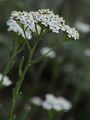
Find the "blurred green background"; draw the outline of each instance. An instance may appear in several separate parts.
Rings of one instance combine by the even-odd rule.
[[[68,100],[72,102],[73,107],[72,108],[69,112],[62,114],[61,119],[62,120],[90,120],[90,10],[90,0],[36,0],[0,0],[0,72],[2,73],[3,69],[8,62],[12,53],[12,51],[14,44],[15,37],[14,37],[12,32],[7,32],[7,27],[6,22],[10,16],[10,15],[13,10],[17,10],[34,11],[39,9],[48,8],[61,16],[65,19],[66,23],[77,28],[79,31],[80,35],[80,39],[75,41],[71,40],[62,44],[60,47],[55,50],[56,56],[55,58],[46,58],[44,61],[32,66],[32,69],[28,70],[23,84],[22,89],[21,87],[23,93],[18,101],[18,104],[16,110],[16,114],[19,116],[23,112],[25,104],[26,104],[31,96],[33,96],[37,95],[43,98],[46,93],[52,93],[56,95],[61,95],[68,99]],[[1,116],[0,120],[6,120],[8,119],[4,116],[7,116],[7,112],[10,105],[12,92],[13,87],[14,87],[17,80],[18,74],[18,69],[19,59],[21,58],[22,54],[26,56],[27,50],[25,50],[15,58],[15,62],[13,67],[8,74],[13,83],[10,87],[6,87],[0,90],[0,116]],[[38,48],[37,53],[39,56],[40,54],[40,49],[43,47],[52,47],[58,40],[62,39],[62,32],[60,35],[52,34],[48,35]],[[45,120],[45,116],[43,115],[44,113],[40,110],[39,110],[35,112],[35,115],[32,115],[34,119]],[[26,120],[31,120],[28,113],[28,116]],[[18,40],[20,40],[19,38],[18,36]]]

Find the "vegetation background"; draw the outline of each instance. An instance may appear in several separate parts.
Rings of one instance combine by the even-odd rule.
[[[31,96],[39,96],[43,98],[46,93],[52,93],[59,96],[60,95],[64,96],[67,99],[71,102],[73,106],[71,110],[69,112],[65,112],[61,117],[61,120],[90,120],[90,10],[90,0],[36,0],[0,0],[0,73],[8,62],[10,57],[12,53],[13,46],[15,37],[13,37],[13,33],[7,32],[7,27],[6,22],[10,16],[10,15],[13,10],[17,10],[34,11],[39,9],[48,8],[61,16],[65,19],[67,24],[71,26],[76,26],[77,21],[80,21],[88,25],[89,29],[87,32],[84,32],[86,28],[85,27],[83,23],[80,28],[84,29],[84,31],[79,29],[80,35],[80,39],[75,41],[74,40],[63,43],[59,48],[55,50],[56,54],[56,57],[52,59],[53,58],[47,58],[42,62],[39,63],[35,65],[29,70],[28,70],[22,87],[21,90],[23,93],[18,100],[16,111],[17,116],[19,116],[18,119],[21,120],[19,117],[24,113],[25,106],[27,105],[29,100]],[[15,63],[13,67],[8,74],[13,83],[12,85],[8,87],[4,87],[4,88],[0,90],[0,120],[6,120],[8,119],[4,116],[7,116],[7,112],[11,102],[12,90],[17,80],[18,74],[18,68],[19,60],[22,54],[26,55],[27,51],[25,49],[25,51],[17,56],[15,60]],[[51,34],[46,37],[46,38],[40,45],[38,48],[37,52],[38,56],[40,53],[40,49],[47,46],[52,47],[58,40],[62,39],[61,34],[59,36],[55,34]],[[46,118],[45,114],[41,109],[37,108],[39,110],[36,110],[31,116],[29,112],[26,120],[30,120],[30,118],[32,118],[31,120],[37,119],[41,120],[45,120]],[[17,39],[20,40],[19,36]]]

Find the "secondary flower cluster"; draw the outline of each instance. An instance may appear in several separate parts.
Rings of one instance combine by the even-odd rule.
[[[55,51],[48,47],[43,47],[41,50],[41,54],[44,55],[46,54],[46,56],[50,58],[55,58],[56,56],[56,55]],[[45,53],[49,53],[47,54]]]
[[[61,110],[68,111],[70,108],[71,110],[72,104],[63,97],[59,96],[61,97],[55,97],[54,95],[50,94],[46,94],[45,98],[46,96],[46,99],[44,101],[42,100],[38,97],[34,97],[31,99],[31,103],[35,104],[33,105],[41,106],[45,109],[47,110],[51,110],[52,109],[56,111],[63,111]]]
[[[4,75],[0,73],[0,83],[2,86],[6,86],[6,87],[11,85],[12,83],[12,81],[7,77],[9,76],[2,76]]]
[[[18,11],[20,12],[16,11],[13,11],[10,18],[7,22],[8,27],[9,25],[8,31],[12,31],[16,32],[21,35],[25,38],[26,37],[27,39],[31,39],[32,35],[32,33],[38,33],[38,30],[40,33],[40,30],[45,29],[47,29],[47,31],[56,32],[54,33],[59,33],[60,31],[61,30],[65,32],[66,34],[67,32],[68,37],[71,37],[75,39],[75,40],[78,39],[79,39],[79,35],[78,31],[75,30],[75,28],[71,28],[67,25],[65,23],[65,19],[64,21],[62,17],[59,17],[59,15],[55,15],[53,12],[48,9],[42,9],[34,12],[33,11],[29,12],[21,11],[23,12]]]

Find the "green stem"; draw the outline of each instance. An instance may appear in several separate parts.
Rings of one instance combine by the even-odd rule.
[[[2,73],[3,73],[2,80],[3,81],[5,75],[9,72],[13,65],[11,65],[12,62],[18,53],[19,54],[21,52],[25,44],[23,44],[22,47],[17,49],[17,47],[14,51],[13,54],[8,63],[5,67]]]
[[[31,65],[31,62],[30,62],[32,59],[32,54],[29,54],[29,57],[26,64],[24,69],[23,72],[19,72],[19,78],[14,89],[13,93],[13,97],[12,104],[10,110],[9,120],[14,120],[14,111],[17,99],[20,93],[21,92],[19,92],[23,81],[27,70]],[[30,51],[30,53],[31,53],[31,52]]]
[[[48,112],[48,120],[53,120],[53,111],[51,110],[49,111]]]
[[[13,98],[11,107],[10,111],[9,120],[14,120],[14,111],[16,104],[17,99],[19,95],[21,86],[23,82],[25,75],[29,67],[31,67],[32,63],[32,58],[35,50],[38,44],[39,39],[38,41],[37,39],[37,41],[34,45],[33,47],[29,52],[29,56],[26,64],[24,70],[20,70],[19,73],[19,80],[17,82],[13,92]]]

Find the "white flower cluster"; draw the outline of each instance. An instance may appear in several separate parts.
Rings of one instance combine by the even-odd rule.
[[[75,27],[81,32],[85,34],[89,33],[90,31],[90,25],[84,22],[80,21],[76,21],[75,23]]]
[[[34,21],[32,14],[28,14],[28,13],[24,11],[20,12],[19,10],[19,12],[15,11],[13,11],[10,18],[7,22],[8,27],[9,25],[8,31],[12,31],[16,32],[20,35],[25,38],[25,36],[26,35],[24,34],[26,34],[27,39],[31,39],[32,35],[31,37],[31,31],[34,31],[35,30],[35,26]],[[24,33],[25,30],[25,33]]]
[[[65,22],[62,17],[59,17],[59,15],[55,15],[53,12],[48,9],[42,9],[34,12],[30,11],[32,12],[27,12],[23,11],[21,12],[13,11],[10,18],[7,22],[8,27],[9,25],[8,31],[12,31],[16,32],[21,35],[25,38],[25,36],[23,32],[22,27],[24,28],[26,35],[27,38],[30,39],[31,39],[32,35],[30,34],[33,32],[37,32],[36,28],[37,29],[40,28],[41,30],[43,25],[44,28],[42,29],[46,28],[49,31],[57,33],[61,32],[59,31],[61,30],[67,33],[69,37],[71,37],[75,39],[75,40],[78,39],[79,39],[79,35],[78,31],[75,30],[75,28],[71,28],[67,25],[65,25]],[[38,28],[36,27],[39,26]]]
[[[65,27],[65,31],[68,35],[68,37],[70,37],[71,39],[71,37],[75,39],[75,40],[78,39],[79,39],[79,35],[78,31],[75,30],[75,28],[71,28],[67,25],[63,26]]]
[[[71,103],[66,100],[66,99],[60,96],[61,97],[55,97],[55,96],[51,94],[47,94],[46,96],[46,100],[42,103],[43,108],[48,110],[52,109],[58,111],[63,111],[61,110],[67,111],[72,107]]]
[[[31,103],[35,104],[33,105],[41,106],[45,109],[47,110],[51,110],[52,109],[56,111],[63,111],[61,110],[65,111],[68,111],[70,108],[71,110],[72,104],[63,97],[59,96],[61,97],[55,97],[54,95],[50,94],[46,94],[46,98],[43,102],[39,97],[34,97],[31,99]]]
[[[43,10],[39,10],[38,12],[32,12],[36,23],[39,24],[41,24],[47,27],[49,27],[49,30],[53,31],[51,32],[59,33],[60,27],[60,20],[59,16],[54,14],[53,12],[48,9],[41,9]]]
[[[0,81],[1,83],[0,84],[7,87],[8,86],[12,84],[12,81],[6,76],[4,76],[4,79],[3,76],[0,72]],[[3,80],[1,79],[3,78]]]

